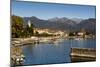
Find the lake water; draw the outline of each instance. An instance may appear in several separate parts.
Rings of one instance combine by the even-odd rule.
[[[28,45],[24,46],[23,45],[23,50],[25,57],[25,61],[23,65],[28,65],[43,64],[49,64],[64,63],[70,63],[71,61],[70,55],[71,51],[72,46],[73,47],[84,48],[96,48],[96,40],[94,39],[85,39],[79,40],[69,39],[71,40],[67,39],[69,40],[65,39],[62,39],[58,41],[53,43],[47,43],[33,44]]]

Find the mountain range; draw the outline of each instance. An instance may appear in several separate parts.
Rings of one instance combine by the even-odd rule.
[[[39,28],[43,28],[52,29],[65,31],[70,32],[77,31],[81,31],[81,29],[85,29],[83,30],[90,32],[95,32],[96,30],[96,19],[94,18],[83,19],[75,18],[70,19],[65,17],[59,18],[57,17],[46,20],[40,19],[34,16],[30,17],[23,17],[23,18],[25,22],[26,25],[30,19],[30,21],[34,26],[35,24],[35,27]]]

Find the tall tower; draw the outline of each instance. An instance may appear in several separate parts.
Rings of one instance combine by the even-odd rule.
[[[29,19],[28,22],[28,26],[31,27],[31,23]]]

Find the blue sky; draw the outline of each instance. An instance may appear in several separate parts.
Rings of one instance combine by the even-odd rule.
[[[43,3],[31,2],[27,2],[13,1],[12,4],[12,14],[20,16],[25,17],[35,16],[41,19],[49,19],[55,17],[60,17],[75,18],[83,18],[81,19],[95,18],[95,6],[91,6],[85,5],[84,6],[80,5],[71,5],[67,4],[69,5],[65,4],[55,4],[51,3],[53,4],[47,3]]]

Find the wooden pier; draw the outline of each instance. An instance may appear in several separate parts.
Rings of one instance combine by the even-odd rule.
[[[79,62],[92,61],[96,61],[96,49],[88,48],[71,48],[71,58],[72,62]]]

